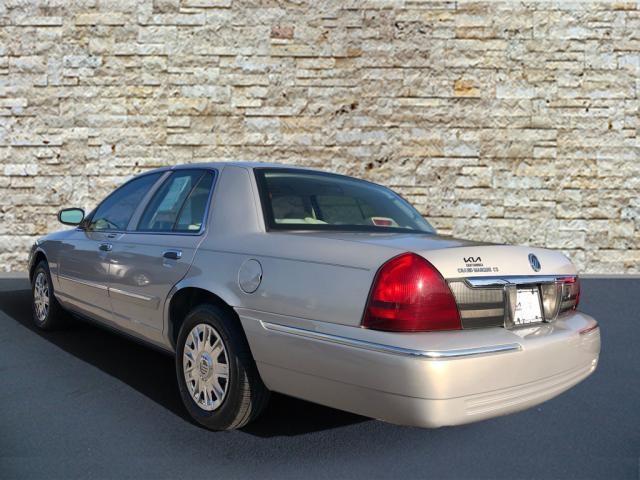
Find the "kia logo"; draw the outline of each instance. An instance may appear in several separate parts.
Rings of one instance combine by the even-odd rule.
[[[541,265],[539,260],[536,255],[532,254],[529,254],[528,258],[531,267],[535,272],[539,272],[541,269]]]
[[[481,257],[463,257],[464,262],[467,263],[480,263],[482,262]]]

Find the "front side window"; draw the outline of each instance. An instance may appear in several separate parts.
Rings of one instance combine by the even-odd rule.
[[[126,230],[128,224],[135,211],[138,207],[146,194],[160,177],[163,172],[158,172],[139,177],[130,181],[115,191],[101,203],[91,218],[89,225],[89,230],[102,231],[107,231],[112,230],[121,231]]]
[[[269,229],[282,230],[382,231],[436,233],[433,228],[414,208],[398,195],[386,188],[369,182],[335,174],[288,169],[257,169],[255,170],[266,222]]]
[[[202,226],[211,188],[213,181],[213,175],[211,171],[195,170],[178,170],[171,175],[157,191],[143,213],[137,227],[137,231],[160,232],[199,232]]]

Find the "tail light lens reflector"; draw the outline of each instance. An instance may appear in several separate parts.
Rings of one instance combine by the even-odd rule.
[[[438,270],[424,258],[414,253],[406,253],[393,258],[384,264],[376,274],[365,311],[362,324],[365,328],[398,332],[412,332],[446,330],[461,330],[461,322],[455,299],[447,283]]]

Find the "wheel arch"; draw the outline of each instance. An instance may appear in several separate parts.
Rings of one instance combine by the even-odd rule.
[[[29,266],[29,271],[28,271],[30,283],[33,279],[33,275],[37,266],[40,262],[44,260],[44,261],[48,262],[48,259],[46,255],[43,250],[39,249],[33,253],[31,264]]]
[[[180,329],[186,315],[196,306],[205,303],[213,304],[226,310],[237,323],[244,333],[240,319],[233,307],[219,295],[207,289],[191,285],[180,286],[175,287],[167,301],[165,309],[166,315],[166,336],[172,347],[175,351],[178,336]]]

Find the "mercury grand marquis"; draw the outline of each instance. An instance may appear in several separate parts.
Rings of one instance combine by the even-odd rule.
[[[173,354],[180,393],[187,411],[200,424],[215,431],[242,427],[260,414],[273,391],[393,423],[424,427],[457,425],[518,411],[546,401],[582,381],[596,369],[600,348],[599,325],[593,318],[577,310],[581,286],[573,263],[561,253],[539,248],[478,243],[442,236],[404,199],[385,187],[350,177],[306,169],[256,163],[207,163],[156,169],[135,177],[111,193],[89,215],[77,207],[60,210],[58,220],[75,228],[46,235],[33,245],[29,258],[35,325],[46,330],[63,326],[72,316],[94,321]]]

